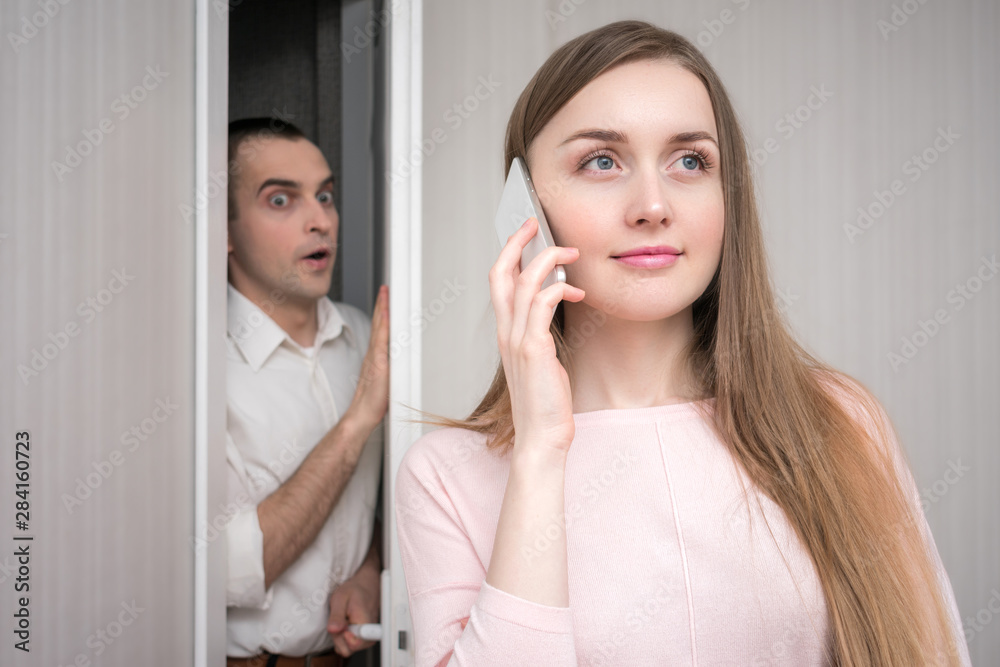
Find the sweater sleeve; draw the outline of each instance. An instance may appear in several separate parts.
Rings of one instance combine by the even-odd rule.
[[[420,667],[440,666],[543,665],[555,667],[573,667],[577,666],[571,609],[538,604],[506,593],[485,582],[486,571],[452,499],[458,486],[446,488],[431,454],[419,439],[409,450],[401,463],[395,486],[395,508],[399,544],[407,587],[415,646],[415,666]],[[470,463],[461,466],[462,475],[475,475],[474,465]]]

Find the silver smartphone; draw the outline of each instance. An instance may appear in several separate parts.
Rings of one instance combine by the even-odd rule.
[[[519,157],[514,159],[511,165],[495,219],[495,225],[501,246],[506,245],[507,241],[523,224],[527,219],[534,217],[538,220],[539,228],[537,232],[523,249],[520,262],[520,269],[525,269],[531,261],[547,247],[555,245],[542,208],[524,162]],[[566,274],[563,266],[557,265],[542,284],[541,289],[545,289],[557,281],[566,282]]]

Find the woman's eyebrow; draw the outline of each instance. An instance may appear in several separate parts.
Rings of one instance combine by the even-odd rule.
[[[563,141],[560,145],[564,145],[572,141],[580,139],[593,139],[606,142],[627,143],[628,141],[627,136],[623,133],[615,130],[595,129],[589,129],[575,133]]]
[[[705,131],[692,131],[688,132],[681,132],[671,137],[668,143],[686,143],[701,140],[705,140],[710,141],[718,146],[718,141],[709,133]]]
[[[624,143],[628,143],[627,135],[616,130],[596,129],[589,129],[575,133],[563,141],[560,145],[564,145],[572,141],[580,139],[591,139],[608,142]],[[701,140],[706,140],[714,143],[718,146],[717,140],[709,133],[705,131],[689,131],[675,134],[668,140],[668,144],[685,143]]]

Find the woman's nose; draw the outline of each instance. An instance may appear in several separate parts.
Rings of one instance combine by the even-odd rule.
[[[630,183],[629,204],[626,214],[627,223],[631,225],[637,225],[645,223],[667,223],[671,216],[671,212],[667,194],[667,187],[663,177],[657,169],[649,168],[638,170],[634,173]]]

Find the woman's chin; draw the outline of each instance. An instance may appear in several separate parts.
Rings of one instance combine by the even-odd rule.
[[[627,322],[651,322],[667,320],[680,315],[689,316],[690,307],[694,300],[663,300],[661,294],[659,299],[635,297],[625,300],[617,299],[612,296],[592,298],[589,292],[587,297],[580,303],[563,302],[568,321],[592,322],[612,319]]]

